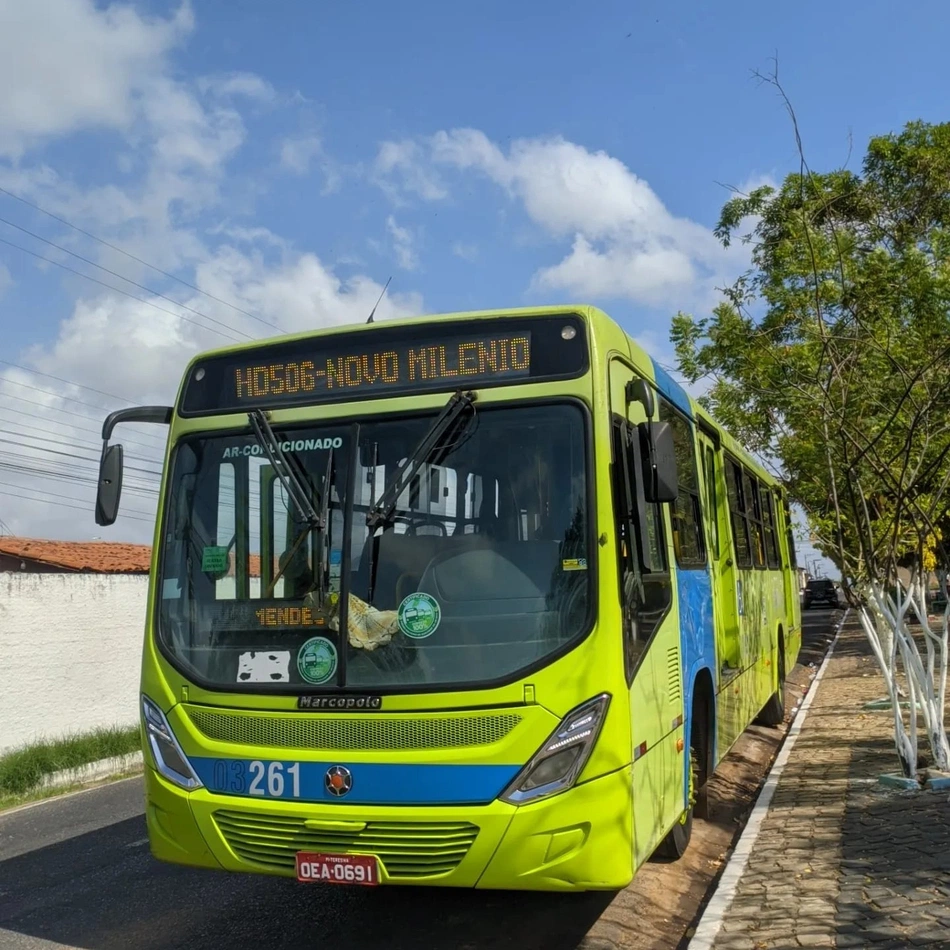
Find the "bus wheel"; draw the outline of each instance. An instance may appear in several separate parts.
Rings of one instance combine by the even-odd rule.
[[[778,647],[778,684],[776,692],[772,695],[761,711],[756,721],[760,724],[775,727],[782,725],[785,718],[785,653],[783,641],[780,637]]]
[[[656,856],[667,860],[676,860],[683,856],[688,846],[690,839],[699,778],[699,771],[700,763],[698,750],[693,742],[690,752],[690,765],[688,775],[689,786],[688,793],[688,805],[687,809],[656,849]],[[702,723],[698,722],[694,724],[702,729]]]

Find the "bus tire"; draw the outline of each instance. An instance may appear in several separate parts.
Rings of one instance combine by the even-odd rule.
[[[705,773],[706,764],[707,724],[704,716],[698,716],[694,713],[691,729],[690,761],[689,778],[690,783],[688,808],[656,848],[656,857],[669,860],[678,860],[686,851],[690,841],[696,802],[701,789],[705,793]]]
[[[783,724],[785,717],[785,653],[783,637],[780,633],[778,640],[778,654],[777,658],[778,678],[777,690],[769,699],[757,717],[756,722],[765,726],[777,727]]]

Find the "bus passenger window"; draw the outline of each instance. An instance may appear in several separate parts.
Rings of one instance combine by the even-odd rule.
[[[749,525],[753,559],[755,567],[763,567],[765,562],[764,552],[762,519],[757,480],[747,472],[743,471],[743,482],[747,517]]]
[[[638,492],[639,467],[633,451],[632,440],[636,436],[618,416],[613,426],[613,458],[612,471],[614,510],[617,539],[618,569],[624,649],[625,672],[628,684],[632,682],[637,665],[671,604],[671,580],[667,563],[664,525],[661,506],[654,504],[647,506],[642,521],[638,516],[638,498],[642,497],[642,489]],[[638,553],[641,547],[650,564],[649,569],[641,560]],[[644,526],[644,535],[637,544],[640,526]]]
[[[706,447],[704,456],[705,466],[704,478],[707,492],[707,509],[713,555],[718,558],[720,553],[719,542],[718,508],[716,482],[715,456],[712,448]]]
[[[678,497],[670,509],[673,522],[673,540],[677,563],[683,567],[700,567],[706,564],[706,556],[702,525],[702,512],[692,430],[687,419],[681,415],[665,400],[660,399],[660,420],[669,422],[672,427],[678,474]]]
[[[742,471],[738,464],[730,459],[726,461],[726,480],[732,530],[735,548],[736,565],[741,568],[752,567],[752,558],[748,524],[746,518],[746,511],[742,481]]]
[[[763,518],[767,564],[770,569],[777,569],[781,567],[781,561],[779,553],[773,498],[771,491],[763,485],[760,490],[761,506]]]

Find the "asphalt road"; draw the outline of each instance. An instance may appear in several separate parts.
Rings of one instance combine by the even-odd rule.
[[[133,778],[0,815],[0,949],[35,950],[42,948],[97,950],[201,950],[214,948],[263,950],[354,947],[360,950],[503,950],[575,950],[615,895],[611,894],[561,895],[465,891],[400,887],[371,889],[299,884],[292,880],[192,870],[162,864],[151,858],[146,841],[141,778]],[[807,625],[827,619],[827,611],[805,611]]]

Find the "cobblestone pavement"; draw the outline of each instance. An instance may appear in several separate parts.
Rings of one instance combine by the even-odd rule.
[[[890,712],[863,712],[863,704],[884,694],[883,681],[860,627],[850,624],[843,630],[807,715],[714,946],[716,950],[775,950],[801,947],[950,948],[950,803],[947,792],[897,791],[877,784],[879,774],[898,769],[891,733]]]

